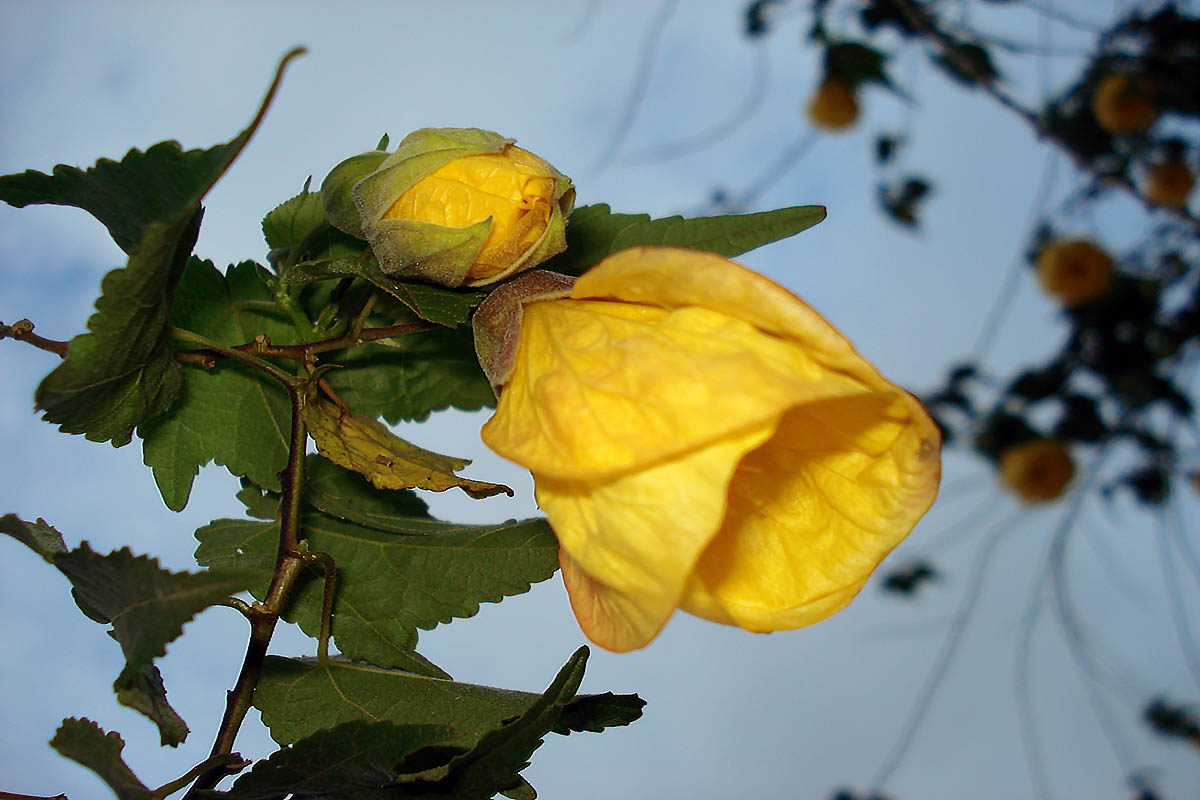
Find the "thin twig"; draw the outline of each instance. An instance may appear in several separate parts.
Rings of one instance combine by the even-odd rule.
[[[296,379],[273,364],[260,358],[259,348],[270,349],[269,339],[261,334],[252,344],[235,347],[229,347],[188,330],[172,327],[169,331],[170,337],[176,340],[202,346],[202,352],[209,353],[210,358],[220,355],[242,362],[271,376],[290,390],[295,389]]]
[[[418,321],[383,327],[357,330],[338,337],[300,345],[274,345],[267,336],[258,336],[254,341],[233,347],[224,347],[220,349],[207,345],[197,350],[176,351],[175,358],[182,363],[194,363],[207,367],[215,366],[218,356],[237,358],[228,351],[263,358],[284,358],[305,363],[313,356],[319,353],[350,348],[371,341],[425,331],[438,327],[433,323]],[[196,334],[180,329],[172,329],[172,335],[181,340],[197,343]]]
[[[983,73],[979,65],[962,52],[954,39],[935,25],[932,19],[911,0],[892,0],[894,7],[900,11],[913,29],[932,40],[934,47],[963,74],[971,77],[979,88],[994,100],[1026,122],[1040,138],[1053,144],[1071,157],[1079,168],[1093,176],[1098,182],[1119,187],[1151,211],[1166,209],[1194,228],[1200,229],[1200,217],[1193,216],[1186,208],[1170,208],[1154,202],[1125,176],[1102,172],[1078,153],[1063,139],[1047,127],[1039,116],[1025,107],[997,85],[990,75]]]
[[[34,325],[29,319],[21,319],[10,326],[0,323],[0,339],[9,338],[29,344],[39,349],[54,353],[62,358],[66,358],[69,342],[52,340],[40,336],[34,333]]]
[[[602,4],[597,0],[592,0],[587,4],[579,18],[573,27],[563,36],[562,40],[564,44],[574,42],[581,38],[590,26],[596,11]]]
[[[1030,773],[1034,797],[1040,800],[1046,800],[1050,795],[1049,781],[1038,737],[1030,689],[1033,639],[1045,595],[1047,571],[1039,568],[1035,573],[1035,579],[1022,616],[1014,654],[1014,692],[1016,696],[1020,739]]]
[[[994,300],[967,359],[971,362],[979,362],[983,360],[1014,300],[1022,278],[1026,272],[1026,262],[1024,254],[1018,254],[1013,259],[1003,283]],[[1027,240],[1031,237],[1045,209],[1057,175],[1056,167],[1058,160],[1054,153],[1048,153],[1041,174],[1025,236]]]
[[[741,103],[713,125],[699,132],[671,142],[635,151],[621,161],[622,165],[633,166],[672,160],[709,147],[729,137],[757,113],[766,97],[768,84],[768,61],[766,48],[761,45],[757,46],[750,89]]]
[[[930,556],[937,554],[945,548],[966,541],[972,532],[978,529],[978,521],[988,519],[1004,500],[1002,496],[992,494],[986,497],[967,512],[937,533],[929,536],[928,540],[916,542],[916,553],[922,556]],[[1023,512],[1018,509],[1014,511],[998,524],[1002,525],[1019,517]]]
[[[653,62],[664,31],[678,4],[678,0],[663,0],[658,12],[647,31],[634,77],[634,83],[626,100],[625,107],[617,121],[610,140],[593,165],[593,169],[597,174],[606,168],[620,149],[633,125],[648,89]]]
[[[1174,519],[1174,523],[1171,528],[1176,547],[1180,551],[1196,582],[1200,586],[1200,559],[1185,534],[1181,513],[1178,503],[1174,503],[1171,509]]]
[[[1067,543],[1085,495],[1081,486],[1072,505],[1051,542],[1048,563],[1051,576],[1051,598],[1071,655],[1083,680],[1081,684],[1104,733],[1125,772],[1132,772],[1133,760],[1130,745],[1121,732],[1120,726],[1098,689],[1104,685],[1100,671],[1100,664],[1094,653],[1094,649],[1085,638],[1082,626],[1070,601],[1065,568]],[[1129,680],[1125,675],[1117,674],[1121,682],[1128,684]]]
[[[1084,501],[1099,480],[1102,465],[1112,450],[1110,436],[1098,444],[1099,449],[1073,492],[1070,503],[1054,531],[1042,569],[1037,570],[1037,576],[1024,614],[1015,652],[1014,687],[1017,697],[1021,738],[1030,770],[1036,798],[1049,798],[1051,791],[1037,738],[1030,688],[1030,673],[1033,634],[1046,592],[1047,578],[1052,578],[1050,589],[1059,621],[1063,628],[1069,652],[1085,680],[1082,687],[1111,745],[1128,772],[1131,762],[1128,745],[1119,733],[1119,727],[1097,689],[1102,683],[1068,599],[1065,571],[1066,546],[1069,535],[1077,523]]]
[[[1007,518],[993,530],[989,538],[978,553],[967,582],[967,594],[952,622],[937,658],[913,707],[902,732],[888,755],[871,780],[869,786],[878,793],[884,786],[901,763],[924,720],[935,697],[943,682],[964,638],[970,620],[981,596],[985,577],[992,558],[999,544],[1012,532],[1019,529],[1018,516]]]
[[[1178,522],[1178,516],[1159,513],[1159,526],[1156,535],[1164,584],[1168,597],[1172,620],[1185,662],[1196,686],[1200,689],[1200,649],[1188,624],[1186,608],[1183,598],[1177,564],[1172,550],[1169,532],[1172,521]],[[1173,504],[1179,501],[1171,500]]]

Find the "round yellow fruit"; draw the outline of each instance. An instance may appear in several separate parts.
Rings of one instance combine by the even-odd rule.
[[[1148,170],[1145,190],[1146,196],[1156,204],[1174,208],[1183,208],[1195,184],[1195,177],[1185,163],[1177,158],[1150,166]]]
[[[1040,253],[1037,263],[1037,273],[1039,282],[1045,291],[1059,300],[1064,307],[1071,308],[1089,303],[1105,295],[1111,287],[1114,279],[1114,265],[1111,257],[1102,249],[1088,240],[1060,240],[1048,244]]]
[[[1154,85],[1150,80],[1143,77],[1118,74],[1109,74],[1100,80],[1092,96],[1091,107],[1094,117],[1101,128],[1113,134],[1138,133],[1147,130],[1158,116],[1158,110],[1153,101]]]
[[[830,76],[824,80],[808,106],[808,117],[815,126],[825,130],[835,131],[844,129],[854,124],[859,114],[858,103],[854,93],[844,81]]]
[[[1038,438],[1009,447],[1001,454],[999,463],[1001,483],[1025,503],[1036,503],[1054,500],[1062,495],[1075,474],[1075,465],[1065,444],[1055,439]]]

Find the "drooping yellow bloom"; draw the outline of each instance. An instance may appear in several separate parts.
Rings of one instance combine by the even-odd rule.
[[[582,629],[592,641],[615,652],[640,648],[653,639],[677,607],[711,620],[762,633],[816,623],[849,603],[884,556],[903,539],[934,500],[940,473],[940,432],[917,400],[882,377],[828,322],[784,288],[720,256],[677,248],[635,248],[612,255],[578,279],[567,297],[526,303],[512,370],[505,376],[496,413],[483,427],[483,439],[495,452],[530,469],[535,479],[537,500],[558,537],[563,577]]]
[[[1172,159],[1152,165],[1147,172],[1146,195],[1157,204],[1174,208],[1182,208],[1186,206],[1187,200],[1195,184],[1195,177],[1185,163],[1180,159]]]
[[[1055,499],[1062,495],[1075,473],[1075,465],[1064,443],[1054,439],[1036,438],[1009,447],[1001,453],[999,462],[1001,482],[1025,503],[1037,503]]]
[[[843,81],[835,77],[828,77],[820,85],[809,105],[807,111],[809,119],[818,127],[830,131],[838,131],[853,125],[858,116],[858,102],[853,90]]]
[[[1037,258],[1037,273],[1040,284],[1047,293],[1057,298],[1067,309],[1094,301],[1107,293],[1113,284],[1114,268],[1112,258],[1102,249],[1092,242],[1085,240],[1058,240],[1045,246]]]
[[[1154,84],[1148,79],[1141,76],[1118,74],[1107,74],[1099,81],[1091,98],[1091,107],[1094,117],[1101,128],[1113,134],[1138,133],[1147,130],[1158,117],[1158,109],[1154,102]]]
[[[383,219],[400,219],[420,221],[460,230],[490,219],[491,225],[481,248],[469,266],[467,276],[469,282],[490,278],[508,270],[542,238],[550,223],[556,202],[556,171],[545,161],[515,145],[507,145],[502,152],[464,156],[448,162],[419,180],[399,197],[383,215]]]

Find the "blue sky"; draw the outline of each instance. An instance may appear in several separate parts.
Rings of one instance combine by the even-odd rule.
[[[793,23],[757,46],[741,38],[740,2],[680,2],[666,26],[638,113],[609,164],[596,164],[612,147],[659,3],[417,3],[214,2],[190,4],[0,2],[0,173],[92,162],[171,137],[200,148],[231,138],[249,119],[282,52],[306,43],[259,135],[209,197],[197,253],[220,264],[264,256],[260,217],[346,156],[423,126],[472,126],[500,130],[574,178],[580,203],[609,202],[615,210],[663,215],[698,208],[717,185],[737,193],[806,131],[801,109],[818,77],[818,60]],[[652,646],[628,655],[593,652],[584,691],[640,692],[649,702],[645,717],[629,729],[549,739],[525,774],[544,798],[823,797],[840,785],[865,789],[898,735],[969,583],[971,566],[996,525],[1015,513],[981,464],[952,454],[940,503],[890,562],[933,549],[947,577],[914,603],[888,599],[872,584],[847,611],[810,629],[759,637],[678,614]],[[864,97],[864,122],[851,134],[823,137],[755,201],[758,208],[815,203],[828,206],[829,218],[812,230],[739,259],[795,290],[843,331],[888,377],[920,392],[971,349],[983,317],[1022,248],[1046,154],[1014,117],[932,75],[910,56],[896,68],[919,108],[872,89]],[[0,544],[0,607],[6,608],[0,679],[6,724],[0,730],[0,791],[102,797],[93,776],[44,745],[64,716],[86,716],[125,736],[127,759],[151,786],[173,778],[205,756],[244,648],[244,625],[229,609],[211,609],[191,624],[161,662],[171,699],[194,731],[179,751],[160,751],[151,725],[114,703],[109,686],[120,668],[119,649],[75,608],[62,577],[13,542]],[[193,530],[214,517],[240,515],[232,478],[212,467],[202,471],[185,513],[163,509],[136,444],[118,450],[61,434],[31,414],[31,391],[54,363],[49,355],[5,341],[0,348],[0,510],[47,519],[68,538],[104,552],[127,544],[177,570],[192,566]],[[1032,793],[1014,709],[1014,643],[1061,506],[1029,513],[997,548],[969,635],[925,726],[886,789],[895,798],[1021,798]],[[1116,703],[1136,766],[1154,767],[1166,788],[1200,785],[1200,762],[1184,746],[1163,746],[1136,725],[1137,705],[1159,690],[1184,699],[1197,697],[1169,623],[1153,522],[1120,501],[1108,513],[1086,504],[1069,555],[1071,586],[1098,651],[1119,653],[1134,703]],[[0,321],[31,317],[45,336],[65,339],[82,329],[103,274],[123,261],[102,227],[75,209],[0,207]],[[423,651],[461,680],[539,691],[582,640],[557,577],[468,620],[422,635]],[[1051,614],[1043,613],[1034,636],[1033,684],[1038,735],[1058,797],[1124,797],[1124,774],[1090,709],[1082,680]],[[423,445],[476,460],[467,474],[516,486],[517,498],[469,502],[453,495],[429,498],[437,514],[471,522],[535,515],[528,475],[490,454],[477,438],[485,414],[450,413],[401,434]],[[885,224],[874,207],[870,128],[911,124],[907,162],[939,180],[918,235]],[[997,374],[1049,352],[1063,333],[1052,306],[1025,277],[989,361]],[[721,120],[752,89],[758,57],[770,74],[761,110],[719,145],[676,160],[630,166],[627,155],[692,136]],[[1013,80],[1028,100],[1070,73],[1073,61],[1055,58],[1042,72],[1016,72]],[[1129,234],[1129,210],[1102,208],[1093,229],[1117,243]],[[245,755],[265,755],[270,742],[252,717],[237,744]],[[308,639],[284,629],[273,652],[310,653]],[[1028,32],[1031,17],[984,16],[981,21]],[[1110,556],[1126,573],[1119,582],[1104,571]],[[1053,29],[1063,47],[1079,46],[1068,30]],[[1072,174],[1062,165],[1058,192],[1070,191]]]

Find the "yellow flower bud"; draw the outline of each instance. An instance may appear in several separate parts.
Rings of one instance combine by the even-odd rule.
[[[1154,84],[1146,77],[1117,74],[1107,74],[1099,81],[1092,96],[1091,107],[1094,117],[1101,128],[1113,134],[1136,133],[1146,131],[1158,117],[1158,110],[1153,101]]]
[[[808,117],[813,124],[820,128],[831,131],[841,130],[853,125],[858,116],[858,103],[854,93],[845,82],[835,77],[827,77],[821,84],[808,107]]]
[[[1070,308],[1091,302],[1105,295],[1111,287],[1114,279],[1114,267],[1112,258],[1103,250],[1088,240],[1060,240],[1046,245],[1038,256],[1037,273],[1040,284],[1047,293],[1059,299],[1063,306]]]
[[[1010,447],[1002,452],[999,461],[1001,483],[1025,503],[1036,503],[1056,499],[1062,495],[1075,473],[1075,465],[1065,445],[1058,440],[1040,438],[1025,441]]]
[[[482,427],[487,446],[533,472],[538,502],[558,537],[560,566],[575,613],[587,638],[612,651],[643,647],[655,637],[676,608],[717,622],[763,633],[813,624],[847,606],[883,558],[908,534],[936,496],[940,473],[940,431],[916,399],[879,375],[830,324],[786,289],[718,255],[670,247],[641,247],[618,252],[586,272],[563,296],[524,303],[513,365],[497,372],[503,382],[495,415]]]
[[[346,232],[367,238],[383,272],[396,277],[416,277],[452,287],[487,285],[534,266],[565,249],[565,221],[573,206],[574,190],[569,179],[541,159],[493,132],[476,129],[422,129],[407,136],[395,151],[361,178],[347,161],[331,172],[321,190],[330,223]],[[348,222],[335,212],[346,192],[343,184],[349,181],[357,218]]]
[[[1172,159],[1151,166],[1147,171],[1146,194],[1154,203],[1173,208],[1182,208],[1186,206],[1187,200],[1195,184],[1195,177],[1182,160]]]
[[[556,176],[550,165],[522,148],[508,144],[501,153],[464,156],[448,162],[419,180],[402,194],[383,215],[383,219],[417,220],[451,228],[466,228],[489,219],[491,224],[481,248],[467,270],[467,283],[477,284],[510,272],[546,233],[556,204]]]

